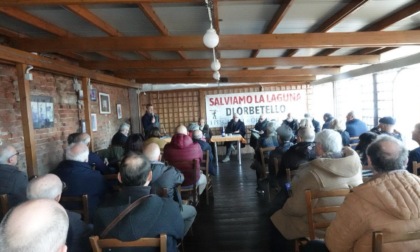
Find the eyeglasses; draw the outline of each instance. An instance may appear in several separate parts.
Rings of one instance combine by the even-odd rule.
[[[17,156],[21,153],[17,152],[16,153],[10,156],[9,159],[13,157],[13,156]]]

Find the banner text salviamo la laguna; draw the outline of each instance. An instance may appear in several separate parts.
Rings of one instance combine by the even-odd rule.
[[[207,122],[210,127],[219,127],[226,126],[229,121],[233,118],[233,113],[237,113],[241,121],[242,121],[247,125],[255,125],[258,120],[260,114],[265,114],[268,120],[275,120],[279,123],[287,117],[287,113],[291,113],[296,118],[303,118],[303,116],[307,111],[307,105],[306,90],[290,90],[286,91],[261,92],[245,93],[222,94],[212,95],[206,95],[206,106]]]

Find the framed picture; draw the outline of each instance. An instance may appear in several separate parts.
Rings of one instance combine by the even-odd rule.
[[[90,91],[90,100],[93,101],[97,101],[97,89],[93,88],[91,88]]]
[[[97,115],[93,113],[92,115],[91,113],[91,130],[93,131],[97,131]]]
[[[99,93],[99,101],[100,113],[103,114],[109,114],[111,113],[110,106],[110,98],[109,94],[101,93]]]
[[[120,119],[122,118],[122,113],[121,104],[117,104],[117,108],[116,106],[117,110],[117,118]]]
[[[44,96],[31,96],[31,110],[32,114],[33,126],[36,129],[46,128],[50,128],[54,126],[54,112],[53,99],[52,97]]]

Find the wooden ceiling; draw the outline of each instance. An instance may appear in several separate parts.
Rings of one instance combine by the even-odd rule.
[[[81,67],[144,84],[181,83],[215,83],[210,65],[213,58],[212,50],[203,45],[202,38],[210,24],[205,0],[22,0],[0,0],[0,41],[4,45],[50,58],[59,55],[75,62]],[[220,37],[220,42],[216,49],[216,55],[221,63],[221,82],[238,83],[310,83],[319,75],[332,75],[340,73],[340,67],[346,65],[373,64],[380,62],[380,54],[401,46],[420,45],[420,2],[415,0],[244,0],[214,0],[209,2],[212,12],[213,25]]]

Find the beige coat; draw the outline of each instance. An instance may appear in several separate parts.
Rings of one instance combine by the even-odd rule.
[[[327,230],[325,241],[330,251],[334,252],[345,251],[365,252],[372,251],[372,231],[397,232],[408,232],[416,230],[420,230],[420,178],[404,170],[400,170],[383,174],[372,180],[354,189],[352,193],[347,196],[335,219]],[[420,251],[420,241],[386,244],[383,251],[394,252]]]
[[[272,222],[285,238],[289,239],[294,239],[308,236],[308,230],[306,204],[304,195],[306,189],[333,189],[354,187],[362,183],[362,168],[360,159],[356,152],[350,148],[344,146],[343,150],[344,156],[341,158],[330,159],[332,158],[319,158],[301,165],[292,180],[291,186],[292,190],[292,196],[286,202],[283,208],[274,213],[271,217]],[[342,202],[345,199],[341,198],[337,200]],[[317,234],[318,237],[324,235],[322,234]],[[321,201],[315,204],[322,204]]]

